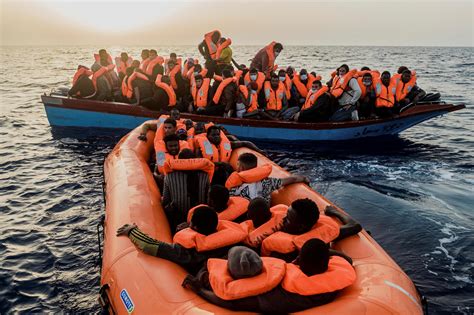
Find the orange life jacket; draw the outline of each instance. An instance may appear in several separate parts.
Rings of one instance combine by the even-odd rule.
[[[398,86],[398,83],[401,79],[402,74],[398,73],[397,73],[393,75],[392,74],[392,79],[396,81],[395,82]],[[413,70],[411,71],[412,77],[415,76],[416,76],[416,71]]]
[[[263,268],[261,273],[253,277],[240,279],[233,279],[228,270],[228,261],[223,259],[212,258],[207,261],[207,268],[209,272],[209,281],[213,291],[218,297],[224,300],[232,300],[255,296],[268,292],[278,286],[284,277],[286,269],[286,265],[284,261],[277,258],[267,257],[262,257]]]
[[[276,43],[277,42],[273,41],[265,47],[265,52],[267,53],[268,57],[268,65],[266,69],[269,69],[271,73],[271,71],[275,70],[275,62],[274,47]],[[265,74],[268,75],[269,73]]]
[[[252,220],[247,220],[241,223],[241,224],[248,234],[247,238],[244,242],[248,245],[255,248],[259,247],[262,241],[267,237],[275,232],[280,225],[287,214],[288,206],[279,204],[281,205],[273,206],[270,210],[272,214],[271,218],[268,221],[256,228],[254,226]]]
[[[258,94],[263,86],[263,85],[265,81],[265,76],[262,72],[258,72],[256,82],[258,86],[257,93]],[[250,78],[250,72],[247,72],[244,78],[244,85],[247,86],[248,86],[251,81]]]
[[[180,159],[170,160],[166,161],[163,167],[163,173],[166,175],[174,171],[202,171],[207,173],[209,178],[209,182],[211,182],[213,177],[214,169],[214,164],[208,160],[203,158],[195,158],[191,159]]]
[[[130,99],[132,97],[133,93],[133,91],[129,90],[128,87],[128,76],[125,76],[122,81],[121,86],[121,90],[122,96],[126,97]]]
[[[220,56],[222,52],[222,50],[226,48],[232,44],[232,42],[230,38],[227,38],[223,43],[219,44],[218,44],[215,57],[216,60],[220,59]]]
[[[361,92],[360,100],[361,99],[362,99],[366,96],[367,92],[367,87],[363,84],[362,79],[363,81],[363,77],[358,77],[357,79]],[[375,91],[376,85],[376,81],[379,79],[374,79],[374,76],[372,80],[372,85],[371,85]]]
[[[237,83],[239,84],[239,82],[242,76],[243,72],[242,70],[237,70],[236,72],[235,70],[234,78],[235,78]]]
[[[279,231],[266,238],[262,243],[261,252],[263,256],[269,256],[272,252],[276,252],[286,254],[301,249],[306,241],[313,238],[318,238],[327,243],[331,242],[339,236],[340,231],[338,223],[333,219],[325,215],[321,214],[317,222],[310,231],[307,232],[300,235],[294,235]]]
[[[193,81],[194,81],[194,66],[187,71],[185,75],[188,80]],[[202,71],[198,73],[204,78],[206,77],[208,70],[204,68],[204,69],[200,70]],[[193,83],[192,81],[191,84]]]
[[[257,94],[251,94],[250,98],[250,102],[246,110],[247,113],[250,113],[255,111],[258,110],[259,106],[258,105],[258,98]],[[245,98],[246,100],[247,98],[248,100],[249,92],[246,86],[242,85],[240,85],[239,88],[240,91]]]
[[[208,78],[204,78],[203,81],[201,88],[197,89],[195,82],[194,83],[191,88],[191,92],[193,99],[193,103],[196,109],[197,108],[202,107],[206,107],[208,104],[208,96],[210,84],[210,79]]]
[[[158,140],[160,141],[155,141],[154,144],[156,155],[156,165],[160,174],[164,174],[164,166],[166,161],[177,159],[179,153],[175,156],[171,155],[167,152],[165,142],[162,140]],[[179,152],[185,149],[189,149],[189,147],[186,141],[179,140]]]
[[[176,104],[176,94],[173,88],[167,84],[161,81],[162,75],[159,74],[156,79],[155,84],[157,87],[161,88],[167,93],[169,100],[169,106],[175,106]]]
[[[409,82],[405,83],[403,83],[401,79],[398,82],[396,86],[396,100],[399,101],[405,99],[408,94],[416,84],[416,79],[417,81],[416,75],[412,75],[412,76]]]
[[[381,80],[378,80],[376,84],[376,88],[375,89],[377,98],[376,99],[376,107],[386,107],[390,108],[394,106],[395,102],[396,90],[396,80],[391,79],[390,84],[388,87],[383,84]]]
[[[232,221],[236,219],[245,213],[246,213],[248,207],[249,201],[242,197],[235,196],[231,196],[227,204],[227,208],[222,211],[217,213],[218,215],[218,219],[221,220]],[[195,209],[204,205],[198,205],[189,210],[187,217],[187,222],[190,222]],[[208,160],[205,160],[211,163],[213,163]]]
[[[115,63],[117,67],[117,71],[118,73],[122,73],[124,76],[126,73],[126,69],[131,66],[132,62],[133,62],[133,58],[129,56],[126,62],[125,62],[120,58],[122,57],[116,57],[115,59]]]
[[[277,90],[273,90],[269,81],[266,81],[264,87],[265,85],[264,92],[265,90],[266,105],[266,109],[269,110],[274,110],[278,111],[282,109],[282,104],[283,100],[286,95],[286,89],[285,85],[281,82],[279,81]]]
[[[85,67],[80,67],[75,73],[73,77],[73,86],[75,85],[77,81],[81,76],[85,76],[89,77],[94,74],[93,73],[91,70]]]
[[[183,229],[175,234],[173,238],[173,243],[179,244],[184,247],[189,249],[193,248],[200,252],[208,251],[233,245],[241,242],[246,238],[246,233],[239,224],[229,221],[219,220],[216,232],[206,236],[197,232],[190,228]]]
[[[313,81],[317,80],[321,80],[321,77],[319,76],[316,77],[311,74],[308,74],[308,76],[307,83],[305,84],[301,81],[300,76],[299,74],[295,74],[293,78],[293,83],[295,86],[298,92],[302,98],[306,98],[308,93],[311,89]]]
[[[167,73],[167,75],[169,75],[171,83],[171,86],[176,90],[178,89],[178,85],[176,79],[176,77],[177,73],[181,71],[181,65],[178,65],[178,64],[174,66],[173,69],[169,70],[168,68]]]
[[[372,75],[373,81],[374,81],[380,77],[380,72],[377,70],[358,70],[355,76],[357,78],[363,77],[365,74],[370,73]]]
[[[285,74],[285,81],[283,82],[286,88],[286,94],[288,101],[291,97],[291,93],[292,81],[288,75],[289,74]]]
[[[215,60],[217,59],[216,57],[218,46],[212,40],[212,35],[216,32],[220,33],[219,34],[219,40],[221,36],[221,35],[220,31],[216,30],[215,30],[205,34],[204,39],[204,41],[206,45],[211,58],[211,59]]]
[[[217,104],[219,103],[220,99],[221,96],[225,87],[234,82],[234,78],[226,78],[220,83],[214,95],[213,100],[214,103]]]
[[[97,92],[97,82],[98,78],[99,78],[115,68],[115,65],[111,64],[106,67],[101,67],[98,71],[94,72],[92,76],[92,81],[95,89]],[[107,81],[109,84],[111,83],[107,80]]]
[[[157,129],[155,135],[155,146],[156,146],[158,141],[163,139],[165,137],[163,124],[166,119],[169,118],[169,115],[162,115],[158,118],[157,123]],[[186,130],[186,126],[184,122],[184,119],[180,119],[176,121],[177,125],[176,126],[176,130],[182,129]]]
[[[252,183],[260,181],[266,178],[271,174],[272,170],[272,164],[267,164],[259,166],[252,169],[240,172],[234,171],[228,178],[224,186],[228,189],[239,186],[245,183]]]
[[[306,296],[328,293],[341,290],[353,284],[356,279],[356,272],[349,262],[347,262],[344,258],[336,256],[331,256],[329,262],[327,271],[323,273],[311,276],[307,276],[296,264],[286,264],[286,272],[281,284],[282,287],[285,291],[301,295]]]
[[[333,77],[333,80],[332,85],[330,91],[333,96],[337,98],[338,98],[343,94],[347,87],[351,79],[357,74],[357,70],[356,69],[352,69],[343,76],[342,78],[338,76]]]
[[[113,61],[111,55],[107,53],[107,59],[108,65],[114,64],[113,63]],[[94,58],[97,63],[100,64],[100,55],[98,54],[94,54]]]
[[[149,56],[148,58],[147,58],[144,60],[142,60],[140,65],[139,68],[144,72],[146,71],[147,67],[151,60]]]
[[[164,61],[164,58],[160,56],[156,56],[155,58],[150,60],[147,65],[145,73],[149,76],[151,76],[156,65],[162,65]]]
[[[128,94],[126,95],[130,100],[133,96],[133,82],[137,79],[141,79],[147,81],[149,81],[149,78],[145,75],[143,73],[137,72],[133,72],[133,74],[128,77],[127,82]]]
[[[328,92],[329,88],[328,87],[324,85],[318,91],[314,92],[311,89],[309,92],[306,98],[305,104],[302,106],[301,110],[305,110],[309,108],[314,105],[318,98],[325,93]]]
[[[182,68],[182,73],[183,77],[185,77],[189,79],[188,76],[188,74],[189,70],[194,68],[194,65],[199,64],[199,60],[198,59],[194,59],[194,61],[193,66],[190,67],[188,62],[185,61]]]
[[[218,148],[209,141],[207,137],[203,136],[204,137],[196,137],[197,142],[202,154],[204,158],[208,159],[213,162],[228,162],[230,158],[232,150],[231,143],[221,130],[220,136],[221,134],[221,141]]]
[[[168,62],[172,59],[170,58],[166,58],[164,61],[164,66],[166,75],[167,74],[169,74],[170,70],[168,66]],[[182,59],[180,58],[176,58],[175,62],[176,64],[176,66],[180,65],[180,72],[181,70]]]

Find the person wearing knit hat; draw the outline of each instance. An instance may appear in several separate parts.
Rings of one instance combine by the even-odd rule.
[[[239,279],[252,277],[257,275],[262,272],[263,265],[261,257],[254,251],[246,247],[242,246],[235,246],[229,250],[228,255],[228,270],[231,276],[235,279]]]

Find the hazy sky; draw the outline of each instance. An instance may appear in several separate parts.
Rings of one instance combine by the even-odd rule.
[[[129,0],[115,1],[88,1],[0,0],[1,9],[1,45],[165,45],[196,44],[201,40],[204,33],[219,28],[225,36],[231,37],[235,45],[256,44],[266,44],[274,39],[288,45],[369,45],[474,46],[474,1],[429,1],[425,0],[397,1],[380,0],[376,1],[341,0],[325,1],[265,1],[261,0],[247,1],[236,0],[202,1],[133,1]]]

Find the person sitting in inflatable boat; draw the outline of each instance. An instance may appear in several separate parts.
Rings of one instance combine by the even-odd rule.
[[[242,147],[246,147],[258,152],[263,153],[256,145],[251,142],[247,141],[230,141],[221,129],[217,126],[208,126],[205,137],[197,137],[195,141],[197,145],[195,147],[197,156],[206,158],[214,162],[228,162],[230,158],[233,149],[241,148]]]
[[[358,233],[362,230],[361,225],[351,217],[338,211],[337,209],[331,206],[326,207],[324,214],[320,214],[319,210],[315,202],[307,198],[294,200],[290,206],[280,205],[278,209],[280,216],[286,211],[286,214],[282,221],[270,220],[273,218],[267,214],[267,218],[269,218],[269,225],[276,224],[261,232],[263,233],[255,236],[261,243],[261,252],[263,256],[271,256],[280,258],[289,261],[293,260],[297,255],[298,251],[307,240],[313,238],[318,238],[327,243],[345,238]],[[337,218],[343,224],[341,226],[331,217]]]
[[[249,205],[249,201],[245,198],[234,196],[230,197],[228,189],[221,185],[212,185],[209,190],[208,197],[208,206],[213,208],[217,212],[219,220],[225,220],[238,222],[242,222],[246,218],[247,214],[247,210]],[[189,210],[187,220],[188,224],[190,222],[193,213],[196,208],[203,205],[199,205]]]
[[[246,234],[242,227],[237,223],[223,220],[218,220],[218,215],[213,209],[207,206],[201,206],[195,209],[190,223],[190,227],[182,230],[176,233],[173,238],[173,243],[168,243],[154,239],[143,232],[134,224],[125,224],[117,230],[117,236],[128,236],[135,245],[146,254],[154,256],[168,260],[184,267],[191,273],[196,273],[209,258],[218,258],[226,255],[230,247],[241,243],[245,239]]]
[[[237,170],[229,176],[225,185],[229,190],[231,196],[240,196],[249,200],[253,199],[257,197],[262,197],[270,202],[271,193],[276,190],[288,185],[301,182],[310,183],[306,177],[299,175],[292,175],[285,178],[277,178],[269,177],[272,171],[272,166],[268,164],[267,165],[257,166],[258,157],[251,153],[243,153],[238,157]]]
[[[319,239],[311,239],[304,244],[297,260],[293,263],[286,263],[280,259],[269,257],[260,257],[253,251],[245,247],[237,246],[229,250],[228,259],[209,259],[206,266],[199,272],[197,277],[189,275],[182,282],[183,287],[190,289],[208,301],[219,306],[233,310],[271,314],[278,313],[290,313],[300,311],[331,302],[335,299],[339,291],[353,284],[356,279],[356,273],[351,264],[351,259],[345,255],[331,252],[328,245]]]

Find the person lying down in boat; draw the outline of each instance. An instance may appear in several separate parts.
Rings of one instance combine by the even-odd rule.
[[[353,284],[356,279],[356,273],[352,265],[352,260],[342,253],[331,250],[327,244],[319,239],[314,238],[305,242],[301,249],[298,259],[291,263],[286,263],[278,258],[268,257],[261,257],[251,249],[241,246],[236,246],[229,250],[227,259],[211,258],[199,272],[197,276],[189,275],[184,279],[182,286],[191,290],[206,300],[216,305],[236,311],[242,311],[262,313],[288,313],[302,311],[317,306],[329,303],[335,299],[339,291]]]

